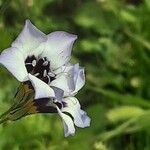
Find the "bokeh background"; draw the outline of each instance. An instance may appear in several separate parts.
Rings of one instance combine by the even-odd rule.
[[[150,150],[150,60],[150,0],[0,0],[0,52],[10,46],[12,41],[17,37],[24,25],[25,19],[29,19],[41,30],[47,34],[56,30],[62,30],[79,35],[74,45],[72,63],[78,62],[86,68],[86,84],[83,89],[79,92],[77,96],[81,103],[83,109],[87,111],[92,120],[90,127],[85,129],[77,129],[74,137],[64,138],[62,120],[56,115],[49,114],[43,115],[35,115],[24,118],[15,122],[11,122],[0,125],[0,150],[81,150]],[[7,70],[1,66],[0,69],[0,113],[6,111],[13,103],[13,98],[19,82],[14,79]]]

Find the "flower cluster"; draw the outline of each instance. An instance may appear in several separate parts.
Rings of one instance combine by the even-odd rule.
[[[34,97],[32,101],[30,100],[30,104],[32,102],[32,109],[30,108],[26,114],[41,113],[58,113],[63,120],[65,136],[72,135],[75,133],[75,129],[74,125],[82,128],[86,127],[90,125],[90,119],[87,115],[85,111],[82,110],[78,100],[74,97],[77,93],[85,84],[85,79],[84,68],[80,67],[79,64],[70,64],[72,46],[77,37],[76,35],[70,34],[63,31],[57,31],[46,35],[35,27],[29,20],[26,20],[25,26],[22,31],[16,39],[12,44],[10,48],[6,49],[1,53],[0,58],[0,63],[8,69],[16,79],[20,81],[24,85],[28,84],[34,92]],[[26,100],[23,104],[24,108],[28,106],[29,102]]]

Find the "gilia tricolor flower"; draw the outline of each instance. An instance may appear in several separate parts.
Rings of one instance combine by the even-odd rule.
[[[78,64],[74,65],[69,63],[71,56],[71,52],[74,41],[77,39],[77,36],[61,31],[57,31],[46,35],[35,27],[29,20],[27,20],[24,28],[16,40],[12,43],[11,47],[3,51],[0,56],[0,63],[6,67],[21,83],[15,96],[15,102],[13,106],[5,113],[1,116],[2,122],[6,120],[16,120],[22,117],[30,114],[41,113],[58,113],[61,117],[63,119],[65,131],[65,137],[75,132],[74,124],[79,127],[84,127],[89,126],[90,122],[89,118],[84,111],[80,109],[80,105],[78,101],[74,96],[82,87],[85,84],[84,69],[80,68]],[[70,115],[66,114],[69,113]]]
[[[60,115],[63,120],[65,132],[65,136],[72,135],[75,133],[75,129],[74,124],[78,127],[85,128],[83,127],[88,127],[90,124],[90,119],[87,115],[85,111],[81,110],[81,107],[78,100],[74,97],[78,91],[82,88],[85,83],[85,79],[84,70],[83,68],[79,67],[79,64],[73,65],[69,64],[67,65],[62,67],[58,70],[56,71],[61,72],[63,71],[68,72],[68,70],[72,70],[72,72],[68,75],[72,76],[72,80],[74,81],[75,85],[75,87],[73,91],[68,92],[64,91],[63,93],[59,90],[61,89],[54,88],[55,94],[56,97],[52,100],[58,104],[56,105],[55,106],[53,102],[53,108],[57,108],[54,110],[58,110],[56,112]],[[45,95],[45,98],[41,99],[44,101],[48,101],[50,102],[46,104],[48,108],[49,107],[52,106],[52,101],[49,101],[49,91],[44,90],[44,89],[48,89],[48,84],[47,86],[44,82],[40,88],[35,84],[38,84],[35,77],[31,76],[31,81],[35,89],[35,101],[40,100],[41,104],[42,102],[40,99],[41,95],[38,94],[41,93]],[[70,114],[72,117],[72,118],[66,114],[66,113]],[[62,86],[63,84],[63,79],[62,81]],[[42,92],[43,90],[44,92],[44,93]],[[72,119],[73,117],[73,121]]]

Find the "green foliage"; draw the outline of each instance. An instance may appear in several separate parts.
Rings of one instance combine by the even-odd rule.
[[[93,1],[89,0],[35,0],[0,0],[0,51],[10,46],[11,42],[15,39],[23,27],[25,19],[29,18],[38,28],[47,33],[57,30],[64,30],[78,35],[78,40],[75,44],[73,52],[73,62],[80,62],[83,67],[85,65],[87,77],[86,86],[79,92],[78,97],[81,102],[83,107],[92,119],[91,127],[84,129],[77,129],[75,137],[64,138],[63,133],[63,128],[61,120],[55,115],[36,115],[27,117],[15,122],[4,124],[0,126],[0,149],[20,150],[21,149],[26,150],[30,149],[41,150],[65,150],[70,149],[74,150],[78,149],[87,150],[138,150],[150,150],[150,133],[149,129],[150,125],[150,80],[149,76],[150,66],[150,30],[149,32],[150,23],[149,19],[150,13],[150,0],[137,0],[138,4],[133,0],[97,0]],[[19,83],[9,74],[7,70],[1,67],[0,70],[0,113],[3,113],[13,102],[13,97]]]

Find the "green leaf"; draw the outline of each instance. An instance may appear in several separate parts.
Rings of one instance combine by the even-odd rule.
[[[112,109],[107,112],[106,115],[109,121],[115,123],[121,121],[127,120],[131,118],[136,117],[140,115],[144,114],[145,110],[142,109],[142,108],[134,106],[120,106],[122,107],[114,108]]]

